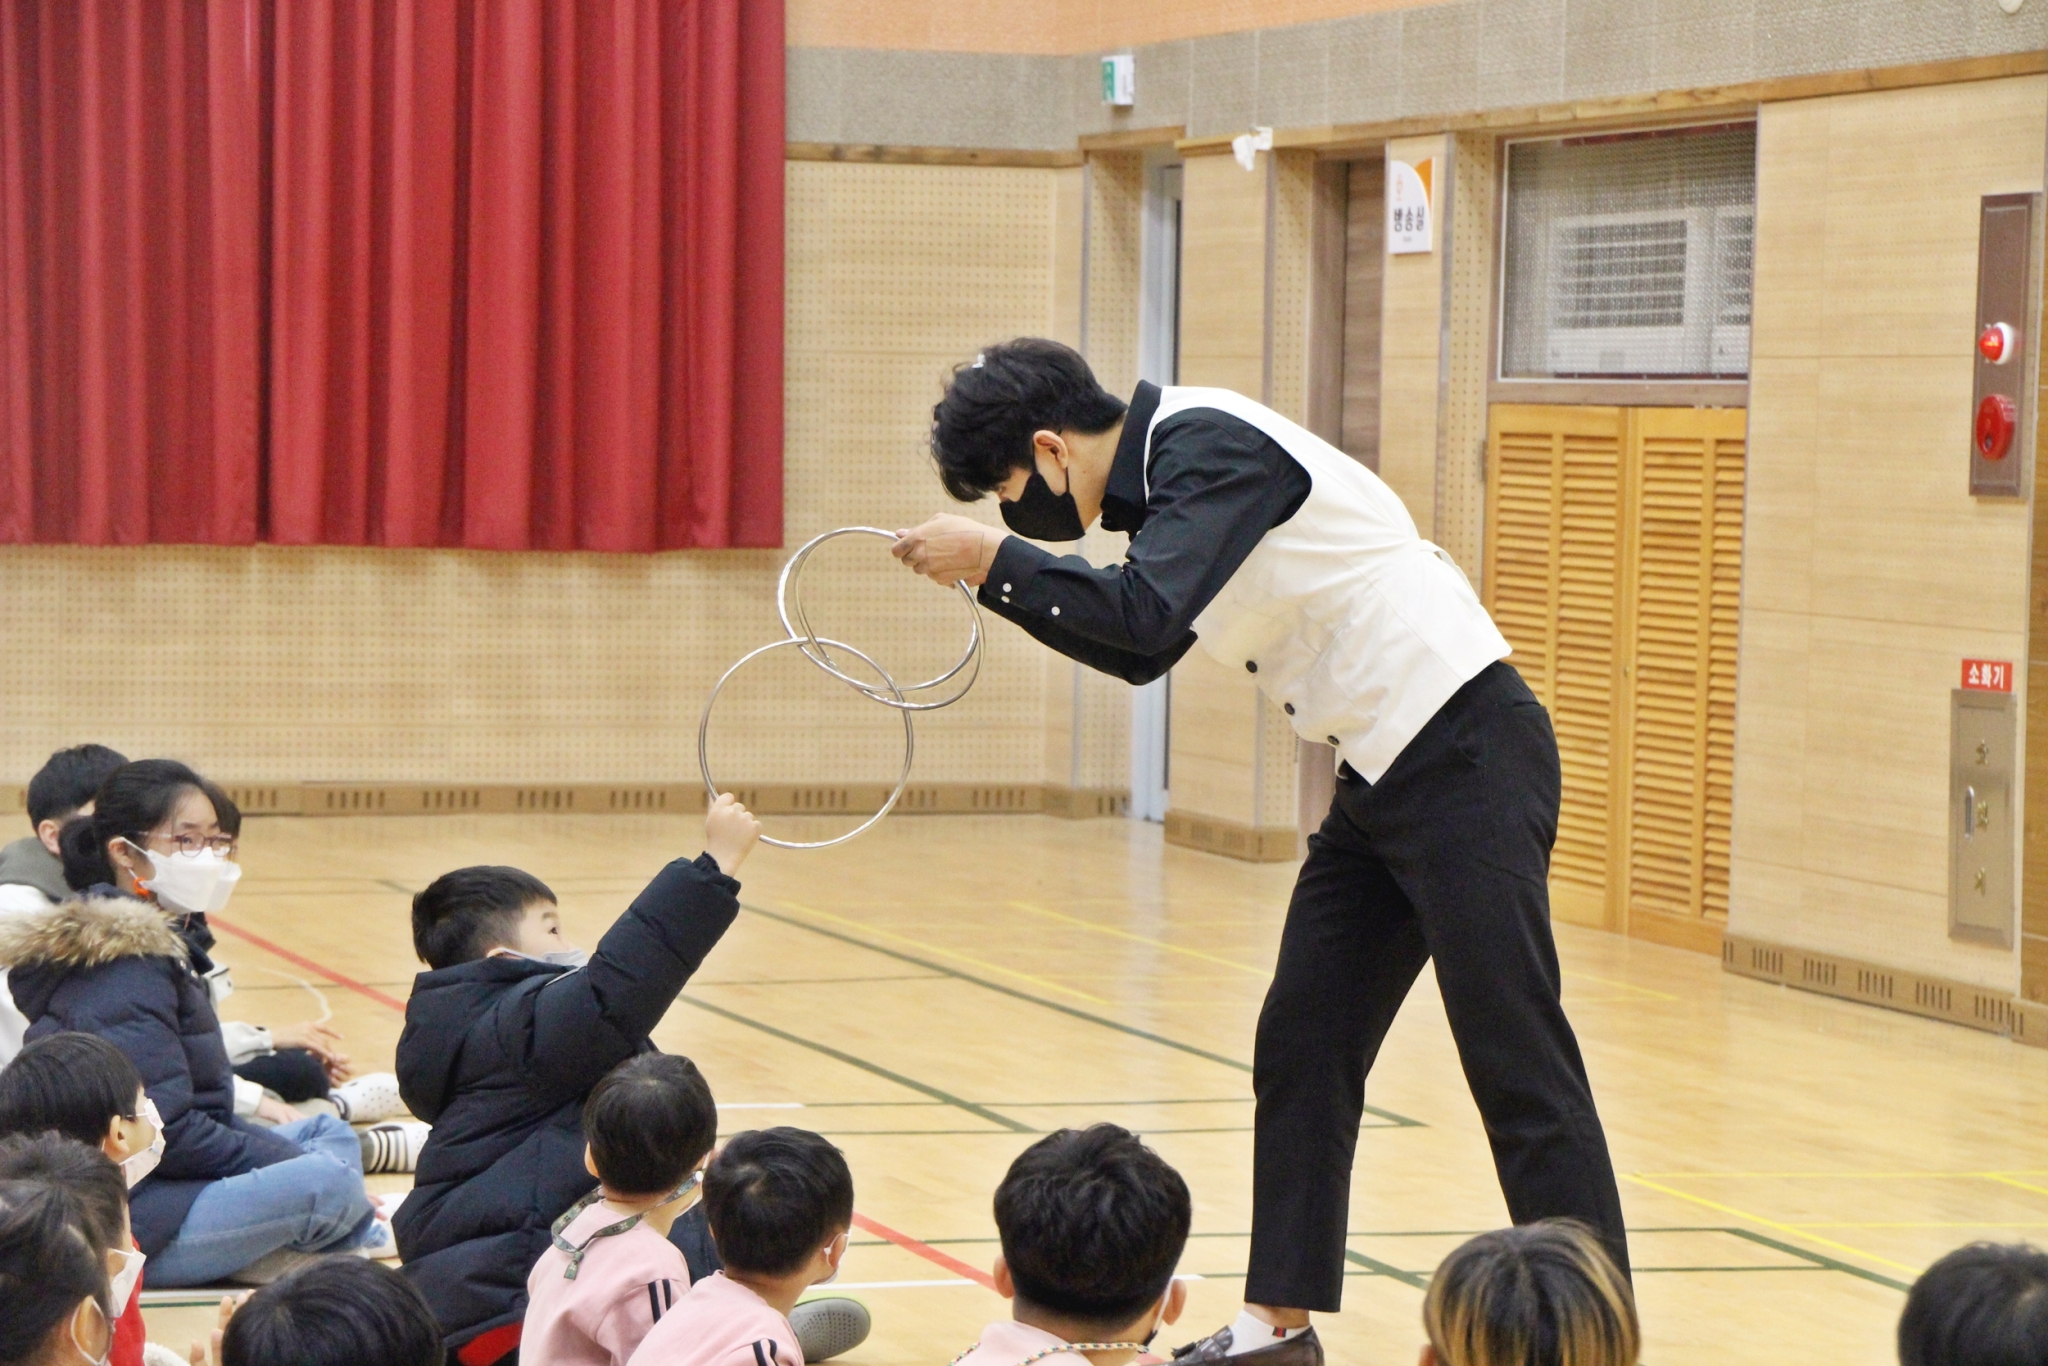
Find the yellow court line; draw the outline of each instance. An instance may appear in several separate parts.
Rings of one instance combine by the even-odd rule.
[[[1103,934],[1164,949],[1170,952],[1231,968],[1262,978],[1271,976],[1266,971],[1202,952],[1047,909],[1028,903],[1014,900],[1009,903],[1012,907]]]
[[[1839,1223],[1829,1222],[1796,1225],[1802,1229],[1850,1228],[1941,1229],[2023,1229],[2048,1227],[2048,1222],[2040,1221],[1949,1221],[1945,1222],[1860,1222]]]
[[[1074,996],[1105,1006],[1113,1004],[1107,999],[1057,982],[944,948],[928,942],[901,935],[864,922],[826,912],[796,902],[784,900],[781,904],[795,910],[846,926],[856,928],[866,933],[914,947],[924,952],[958,960],[994,972],[1029,982],[1042,988]]]
[[[2048,1187],[2015,1180],[2010,1174],[1998,1172],[1981,1173],[1982,1178],[1998,1183],[2019,1188],[2034,1193],[2048,1195]]]
[[[1665,1001],[1676,1002],[1682,1000],[1679,996],[1625,982],[1573,971],[1564,971],[1560,974],[1564,979],[1588,981],[1619,988],[1648,997]]]
[[[1766,1218],[1732,1206],[1693,1195],[1633,1174],[1622,1174],[1624,1179],[1706,1208],[1730,1215],[1811,1242],[1821,1244],[1866,1260],[1898,1269],[1917,1277],[1923,1268],[1912,1266],[1882,1257],[1851,1245],[1808,1232],[1803,1227]]]
[[[1799,1179],[1901,1180],[1980,1178],[1999,1179],[2018,1176],[2048,1176],[2048,1172],[2025,1169],[1993,1170],[1874,1172],[1832,1171],[1690,1171],[1639,1173],[1641,1177],[1663,1179],[1748,1178]]]

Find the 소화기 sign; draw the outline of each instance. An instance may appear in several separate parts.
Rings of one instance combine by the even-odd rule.
[[[1965,659],[1962,663],[1962,689],[1969,690],[2010,693],[2013,688],[2013,664],[2008,661]]]

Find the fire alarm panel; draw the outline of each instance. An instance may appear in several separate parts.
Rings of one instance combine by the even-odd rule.
[[[2035,290],[2032,283],[2038,194],[2023,193],[1984,196],[1981,203],[1970,466],[1970,493],[1977,496],[2024,497],[2035,382],[2032,336]]]

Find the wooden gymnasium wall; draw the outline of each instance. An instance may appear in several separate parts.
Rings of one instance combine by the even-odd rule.
[[[23,547],[0,549],[0,784],[21,783],[54,747],[90,739],[136,755],[171,754],[237,783],[672,784],[675,799],[694,803],[697,717],[713,680],[746,650],[778,637],[772,590],[783,552],[705,552],[628,556],[259,547],[103,549]],[[789,546],[842,523],[900,526],[947,506],[923,451],[925,427],[945,369],[988,341],[1024,332],[1074,336],[1078,316],[1078,259],[1079,170],[790,162],[788,166],[787,519]],[[861,783],[893,778],[903,732],[895,718],[781,652],[722,706],[714,756],[731,784]],[[1013,628],[993,618],[981,679],[966,702],[919,722],[916,776],[924,784],[986,784],[996,805],[1033,804],[1045,775],[1047,654]],[[959,603],[902,573],[877,540],[821,555],[814,612],[821,629],[872,652],[907,675],[929,676],[957,655],[967,629]]]
[[[1963,657],[2026,659],[2029,516],[2023,503],[1972,499],[1966,489],[1979,196],[2041,189],[2048,79],[2026,77],[1765,105],[1760,118],[1750,430],[1736,739],[1729,953],[1771,955],[1776,945],[2010,994],[2019,984],[2014,951],[1954,941],[1947,936],[1949,702]]]

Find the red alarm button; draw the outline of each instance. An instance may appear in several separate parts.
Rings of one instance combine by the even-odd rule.
[[[1975,425],[1975,443],[1980,454],[1987,460],[1995,461],[2003,459],[2010,449],[2015,430],[2017,414],[2015,402],[2005,395],[1993,393],[1985,396],[1978,408]]]
[[[1984,328],[1977,341],[1978,350],[1987,362],[1994,364],[2003,364],[2009,361],[2015,349],[2015,335],[2012,326],[2002,322],[1993,322]]]

